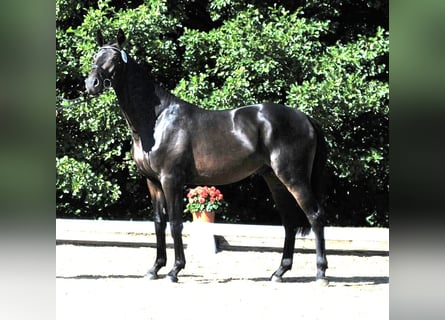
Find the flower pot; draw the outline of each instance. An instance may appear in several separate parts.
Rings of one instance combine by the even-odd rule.
[[[192,213],[193,217],[193,222],[200,222],[213,223],[215,220],[215,212],[202,211],[200,212],[194,212]]]

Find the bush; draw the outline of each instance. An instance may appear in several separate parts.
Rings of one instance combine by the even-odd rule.
[[[327,210],[329,214],[328,221],[330,225],[388,225],[388,158],[389,154],[388,123],[388,40],[387,21],[381,18],[387,16],[387,6],[373,1],[316,1],[302,6],[295,2],[251,1],[136,1],[116,5],[113,1],[88,1],[80,3],[67,0],[57,0],[56,4],[57,20],[57,106],[61,112],[57,119],[57,216],[104,217],[112,219],[148,219],[150,211],[146,186],[130,157],[130,134],[122,117],[113,91],[87,102],[78,98],[84,89],[83,81],[91,66],[92,56],[96,51],[95,31],[101,28],[106,38],[114,38],[117,28],[122,28],[128,37],[127,52],[145,66],[152,78],[185,100],[209,109],[225,109],[248,104],[269,101],[283,103],[312,115],[322,123],[330,148]],[[231,215],[223,215],[222,221],[252,223],[278,223],[278,217],[267,213],[275,208],[265,184],[254,176],[237,184],[220,187],[229,203]],[[247,189],[254,200],[242,201],[236,198]],[[366,18],[350,18],[361,15]],[[80,103],[70,108],[73,102]]]
[[[335,46],[327,47],[326,51],[313,66],[312,70],[306,74],[302,83],[292,85],[289,91],[288,99],[290,105],[295,105],[301,110],[310,114],[322,122],[331,151],[328,161],[332,171],[333,183],[329,212],[336,212],[331,221],[353,224],[357,221],[367,221],[371,224],[388,225],[388,202],[387,198],[389,181],[389,138],[388,134],[389,124],[389,88],[387,80],[388,65],[382,62],[388,59],[388,33],[379,27],[375,36],[368,37],[360,36],[356,42],[344,44],[338,42]]]
[[[152,67],[151,72],[162,79],[162,75],[170,74],[176,51],[175,42],[164,38],[167,33],[175,29],[175,20],[165,16],[166,7],[162,1],[151,1],[134,9],[118,10],[110,5],[110,1],[98,1],[96,6],[89,7],[80,24],[76,27],[62,23],[67,19],[65,15],[58,16],[57,41],[57,80],[58,108],[62,111],[58,119],[56,166],[57,170],[57,212],[59,216],[71,216],[75,215],[96,217],[105,215],[109,218],[137,217],[143,215],[146,219],[149,211],[146,184],[142,182],[130,155],[130,134],[122,117],[115,96],[112,91],[70,108],[71,102],[66,99],[74,97],[84,90],[83,81],[90,69],[93,55],[98,50],[95,38],[95,30],[102,29],[105,37],[114,38],[116,29],[121,28],[129,34],[128,45],[128,53],[142,61],[151,62]],[[82,205],[80,194],[85,195],[102,190],[100,201],[92,201],[87,205]],[[67,161],[59,161],[69,155],[71,168],[84,168],[71,173],[63,166]],[[63,12],[62,5],[66,1],[58,1],[58,12]],[[91,179],[81,178],[87,168]],[[74,180],[76,184],[76,193],[72,194],[73,189],[69,187]],[[92,180],[95,174],[104,178]],[[125,192],[117,191],[125,187]],[[109,188],[114,192],[105,192]]]

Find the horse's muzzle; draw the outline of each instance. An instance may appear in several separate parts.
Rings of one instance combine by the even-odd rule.
[[[100,79],[100,78],[95,75],[90,75],[85,81],[86,90],[88,94],[95,95],[101,94],[105,86]]]

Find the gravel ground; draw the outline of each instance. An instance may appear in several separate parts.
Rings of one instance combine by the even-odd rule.
[[[187,266],[179,275],[179,283],[172,284],[165,279],[151,281],[143,277],[154,261],[156,252],[154,248],[103,247],[63,245],[57,245],[56,286],[56,315],[58,320],[75,319],[116,319],[147,320],[178,319],[189,320],[212,319],[274,319],[285,316],[294,319],[388,319],[389,299],[389,256],[328,255],[329,268],[326,272],[331,284],[327,287],[315,285],[315,254],[295,254],[293,270],[286,272],[284,283],[273,283],[267,280],[279,264],[282,254],[274,252],[239,251],[223,251],[206,257],[193,255],[186,251]],[[173,249],[168,249],[168,264],[160,272],[161,277],[168,272],[173,262]]]

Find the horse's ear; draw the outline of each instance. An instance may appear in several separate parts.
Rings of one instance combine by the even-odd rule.
[[[119,29],[117,36],[117,42],[120,48],[121,47],[122,49],[122,46],[124,43],[126,39],[125,35],[122,29]]]
[[[102,34],[100,30],[97,30],[96,35],[96,40],[100,48],[101,47],[104,45],[104,39]]]

